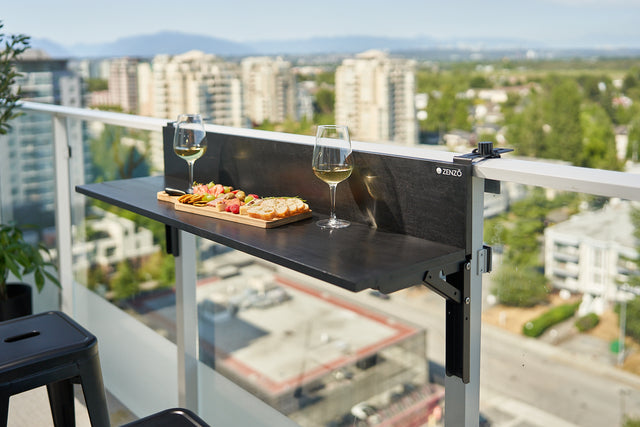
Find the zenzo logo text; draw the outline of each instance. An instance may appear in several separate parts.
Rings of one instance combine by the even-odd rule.
[[[462,171],[459,169],[453,169],[437,167],[436,169],[436,173],[440,175],[445,175],[449,176],[462,177]]]

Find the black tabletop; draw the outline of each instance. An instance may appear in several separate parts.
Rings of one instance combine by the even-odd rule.
[[[77,186],[76,191],[182,230],[275,263],[352,291],[359,291],[370,288],[388,293],[421,283],[426,271],[439,271],[443,266],[466,261],[464,249],[406,235],[390,233],[373,229],[366,225],[354,223],[348,228],[328,231],[317,227],[314,222],[325,216],[314,213],[312,218],[270,229],[265,229],[184,212],[177,212],[170,203],[157,201],[157,192],[174,183],[165,182],[165,177],[159,176],[122,180]]]

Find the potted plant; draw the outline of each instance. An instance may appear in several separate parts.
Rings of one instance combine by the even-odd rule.
[[[43,257],[43,253],[50,257],[48,249],[42,243],[36,244],[30,244],[24,238],[23,231],[15,225],[0,225],[0,321],[6,320],[32,313],[31,287],[27,284],[17,283],[7,283],[10,272],[20,280],[25,274],[33,273],[37,290],[41,291],[47,278],[59,287],[60,283],[57,278],[45,269],[49,267],[56,268],[55,264]]]

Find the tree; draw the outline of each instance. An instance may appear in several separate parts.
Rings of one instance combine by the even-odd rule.
[[[108,81],[104,79],[94,78],[90,78],[86,80],[87,86],[87,92],[103,91],[108,89]]]
[[[335,85],[335,70],[330,70],[328,71],[324,71],[320,73],[319,73],[315,76],[315,80],[318,86],[321,87],[325,85],[327,85],[331,86]]]
[[[640,296],[636,296],[633,300],[627,302],[626,313],[626,331],[627,335],[640,342]],[[640,208],[632,208],[630,214],[630,219],[634,228],[634,237],[640,241]],[[636,265],[636,274],[631,276],[629,280],[629,286],[640,287],[640,244],[638,244],[636,257],[635,261]],[[620,305],[616,305],[616,311],[620,316]]]
[[[639,243],[640,241],[640,208],[632,208],[630,214],[630,219],[634,228],[634,235]],[[633,286],[640,287],[640,242],[636,249],[636,257],[635,261],[637,274],[631,276],[629,282],[630,285]],[[640,317],[640,312],[638,312],[636,317]]]
[[[546,302],[548,295],[548,289],[546,283],[546,279],[542,273],[534,268],[525,266],[521,267],[517,267],[511,264],[501,266],[492,278],[493,282],[492,292],[501,304],[520,307],[531,307]]]
[[[29,43],[30,37],[25,35],[13,35],[7,38],[4,33],[0,33],[0,45],[5,45],[0,54],[0,135],[7,133],[11,128],[9,121],[17,117],[23,113],[15,111],[18,102],[21,98],[21,91],[19,87],[14,87],[17,78],[22,75],[15,70],[14,63],[19,55],[20,55],[30,47]],[[5,25],[0,20],[0,32]]]
[[[291,118],[287,118],[283,123],[273,123],[267,120],[263,121],[260,125],[254,126],[254,129],[290,133],[312,135],[315,129],[313,127],[311,123],[305,115],[299,122]],[[333,121],[331,121],[326,124],[333,123]]]
[[[577,84],[572,79],[550,76],[544,84],[547,95],[544,99],[542,105],[543,120],[549,127],[539,152],[539,157],[564,160],[574,162],[579,159],[582,151],[582,131],[580,121],[581,104],[582,98]]]
[[[108,276],[105,267],[101,265],[92,265],[89,269],[87,273],[87,287],[91,290],[96,290],[99,285],[106,285],[108,281]]]
[[[640,114],[629,124],[628,141],[626,156],[626,159],[636,162],[640,159]]]
[[[536,189],[528,198],[513,204],[510,213],[488,221],[484,228],[488,228],[492,231],[486,234],[486,241],[490,244],[499,244],[503,246],[503,264],[493,277],[494,283],[493,292],[501,303],[507,305],[526,307],[532,306],[546,301],[548,292],[540,261],[540,246],[538,238],[544,230],[545,218],[549,208],[542,192]]]
[[[466,130],[467,131],[471,130],[471,124],[469,120],[469,109],[471,105],[469,100],[459,97],[455,86],[447,83],[443,86],[441,90],[431,93],[427,109],[428,116],[424,124],[424,130],[436,132],[443,132],[454,129]]]
[[[139,281],[147,281],[151,280],[156,281],[159,287],[171,287],[175,282],[175,265],[174,258],[162,251],[158,251],[150,256],[145,258],[140,265],[137,276]]]
[[[524,306],[532,306],[546,301],[548,293],[547,281],[543,273],[540,243],[549,212],[559,208],[573,210],[579,201],[574,194],[559,195],[555,198],[550,200],[546,197],[544,190],[540,188],[534,188],[528,197],[520,201],[513,203],[509,212],[485,221],[485,239],[488,244],[501,246],[503,250],[503,263],[493,276],[494,286],[492,290],[500,302],[507,305]]]
[[[620,170],[621,166],[617,159],[617,155],[615,137],[611,120],[604,109],[595,103],[590,103],[583,108],[580,117],[580,122],[583,132],[583,145],[581,159],[578,164],[580,166],[603,169],[614,170]]]
[[[94,166],[94,172],[97,180],[106,181],[149,175],[150,167],[147,161],[150,150],[150,146],[148,133],[129,131],[119,126],[106,125],[99,137],[90,141],[90,149]],[[136,143],[127,145],[122,142],[127,139]]]
[[[636,88],[640,86],[640,71],[637,67],[633,67],[626,73],[623,80],[622,91],[626,93],[627,92]]]
[[[540,143],[546,137],[545,132],[546,127],[543,118],[540,98],[540,94],[534,92],[530,96],[524,103],[524,107],[521,113],[516,113],[505,117],[507,125],[506,137],[510,144],[519,155],[534,157],[538,155],[540,147]]]
[[[484,76],[480,75],[476,75],[471,78],[469,85],[472,88],[480,89],[481,88],[491,88],[492,86],[491,82],[487,80]]]
[[[320,88],[316,93],[314,105],[316,112],[324,114],[333,114],[334,110],[335,102],[335,92],[332,90],[324,88]]]
[[[116,271],[111,281],[110,286],[111,289],[114,293],[114,300],[121,300],[126,299],[137,294],[139,290],[138,280],[137,279],[133,267],[129,261],[125,260],[117,264]]]
[[[632,418],[628,417],[625,415],[624,421],[622,427],[640,427],[640,418]]]
[[[636,296],[635,298],[627,302],[626,313],[626,334],[634,339],[640,343],[640,297]],[[620,315],[620,307],[619,304],[616,308],[616,312]]]

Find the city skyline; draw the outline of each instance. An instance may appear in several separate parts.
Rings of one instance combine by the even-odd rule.
[[[9,34],[24,33],[35,39],[47,39],[65,46],[110,42],[121,38],[165,31],[178,31],[191,34],[199,34],[239,42],[303,39],[317,37],[374,36],[398,38],[429,37],[441,42],[474,39],[515,39],[556,48],[579,47],[640,47],[640,29],[636,24],[640,11],[640,0],[615,0],[604,3],[593,0],[533,0],[525,4],[504,0],[481,2],[466,0],[443,2],[428,0],[398,0],[391,5],[381,0],[341,2],[334,0],[326,0],[314,7],[289,0],[266,3],[254,0],[246,0],[240,8],[235,2],[221,1],[206,2],[198,0],[189,3],[193,8],[177,7],[168,2],[143,0],[133,3],[120,0],[91,4],[77,0],[67,0],[55,3],[38,0],[32,2],[28,10],[18,3],[7,4],[3,9],[4,32]]]

